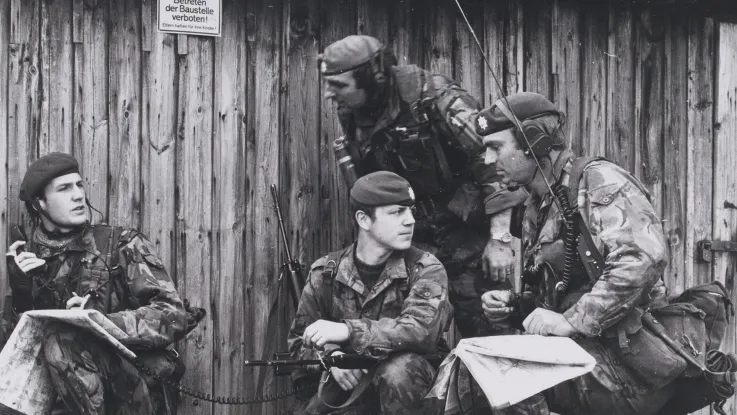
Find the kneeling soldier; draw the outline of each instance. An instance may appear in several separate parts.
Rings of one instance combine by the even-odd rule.
[[[351,189],[351,209],[358,227],[358,239],[351,246],[318,259],[312,266],[289,336],[289,349],[296,359],[317,359],[321,354],[355,353],[376,359],[378,364],[371,370],[345,370],[334,368],[324,375],[322,391],[301,404],[298,413],[320,414],[330,412],[339,404],[346,406],[355,400],[354,409],[359,413],[405,414],[422,410],[419,406],[433,379],[434,369],[421,354],[436,351],[451,318],[452,308],[448,302],[447,277],[443,266],[433,255],[410,246],[415,222],[411,210],[414,200],[414,194],[408,182],[392,172],[379,171],[360,178]],[[316,380],[318,367],[308,376]]]

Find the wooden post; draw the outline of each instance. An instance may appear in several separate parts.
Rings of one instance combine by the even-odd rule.
[[[714,137],[714,171],[713,236],[716,240],[737,241],[737,172],[734,167],[737,163],[737,100],[737,75],[734,70],[737,65],[737,23],[718,23],[718,48],[716,72],[716,97]],[[735,282],[737,275],[737,253],[714,253],[714,279],[724,283],[731,296],[732,303],[736,301]],[[722,350],[735,351],[736,339],[735,325],[729,324]],[[734,413],[737,408],[737,398],[732,397],[724,407],[726,413]]]
[[[218,310],[211,307],[211,282],[213,186],[212,182],[213,92],[213,38],[191,36],[187,38],[188,54],[180,58],[179,76],[178,127],[176,150],[176,233],[178,290],[182,297],[188,299],[193,306],[205,308],[209,313],[199,324],[180,344],[187,367],[183,382],[193,389],[207,393],[213,393],[212,370],[213,333],[212,321]],[[189,414],[213,414],[213,404],[188,397],[180,401],[179,407]]]
[[[81,173],[86,185],[87,198],[91,204],[105,215],[108,210],[108,153],[109,149],[108,98],[108,8],[102,6],[93,10],[86,7],[77,21],[80,27],[74,29],[75,34],[78,30],[82,33],[80,42],[74,44],[74,80],[73,84],[74,98],[73,146],[75,155],[80,163]],[[107,217],[100,218],[98,214],[92,213],[93,224],[107,221]]]
[[[245,243],[246,205],[246,166],[248,162],[246,154],[246,126],[244,120],[246,110],[247,82],[247,66],[246,23],[239,14],[240,6],[233,2],[223,2],[222,37],[215,42],[213,153],[213,230],[211,296],[214,343],[212,352],[213,388],[216,394],[226,396],[252,396],[254,392],[252,372],[243,367],[243,361],[250,358],[244,355],[244,346],[249,333],[255,333],[251,317],[255,311],[246,300],[245,295],[247,279],[246,265],[247,248]],[[213,414],[248,414],[250,408],[246,406],[216,405]]]

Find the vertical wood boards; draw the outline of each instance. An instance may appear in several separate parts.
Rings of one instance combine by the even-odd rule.
[[[737,24],[721,22],[717,25],[718,42],[716,71],[716,96],[714,132],[713,236],[715,240],[737,241],[737,172],[735,168],[737,161],[737,77],[734,70],[737,65]],[[714,253],[713,262],[714,279],[723,282],[730,294],[733,303],[737,297],[735,293],[735,277],[737,277],[737,254],[724,253]],[[729,324],[722,349],[734,351],[736,342],[734,324]],[[726,413],[734,413],[737,407],[736,398],[732,397],[724,407]]]
[[[140,224],[140,157],[141,135],[140,121],[141,113],[141,50],[140,46],[141,22],[141,10],[137,0],[123,0],[109,3],[110,10],[109,17],[110,32],[109,45],[109,135],[110,139],[109,152],[110,156],[109,179],[110,202],[108,215],[111,221],[120,226],[128,226],[138,228]]]
[[[42,70],[41,74],[42,86],[42,97],[41,129],[39,140],[39,155],[44,155],[53,151],[72,153],[73,107],[73,74],[74,70],[72,32],[72,4],[67,0],[43,0],[41,10],[41,34]]]
[[[176,230],[175,241],[177,245],[176,273],[178,277],[178,290],[182,297],[188,299],[193,306],[204,308],[210,312],[188,336],[179,342],[187,369],[182,382],[194,389],[208,393],[213,393],[212,370],[213,332],[212,322],[214,311],[211,306],[212,302],[210,285],[211,281],[213,190],[212,142],[213,132],[213,42],[211,38],[188,36],[188,54],[179,58],[178,141],[176,145]],[[187,397],[179,401],[179,408],[189,414],[212,414],[212,404]]]
[[[245,40],[246,32],[245,22],[237,12],[239,6],[231,2],[224,2],[223,7],[222,37],[215,42],[214,76],[213,175],[213,201],[224,201],[213,205],[212,225],[214,232],[212,252],[211,313],[213,324],[213,389],[217,395],[231,396],[252,395],[253,389],[248,368],[243,369],[244,349],[247,333],[253,333],[253,327],[247,323],[252,312],[245,303],[245,265],[247,253],[245,243],[246,201],[246,127],[243,121],[245,117],[247,48]],[[216,405],[213,414],[245,414],[249,411],[247,406]]]
[[[662,21],[664,16],[658,15],[651,15],[652,11],[644,8],[640,12],[640,21],[635,30],[636,47],[635,62],[635,117],[634,121],[635,129],[634,141],[635,151],[635,168],[633,172],[648,189],[652,197],[655,212],[661,215],[662,207],[663,151],[662,145],[663,135],[664,100],[663,79],[664,66],[665,27]],[[641,23],[650,22],[646,25]]]
[[[281,110],[281,50],[283,43],[281,2],[274,0],[261,0],[254,3],[254,13],[256,17],[254,31],[253,53],[249,57],[255,65],[255,78],[253,86],[255,96],[254,121],[255,139],[254,176],[249,178],[251,185],[248,196],[249,220],[253,221],[252,235],[247,235],[252,257],[248,259],[254,265],[254,272],[251,276],[255,290],[249,308],[256,333],[264,333],[267,326],[268,313],[273,301],[277,301],[278,287],[277,281],[278,275],[277,263],[278,255],[278,227],[270,192],[270,185],[279,182],[279,141],[281,137],[280,120],[279,114]],[[271,367],[259,371],[257,393],[276,393],[277,385]],[[261,358],[268,358],[275,350],[265,350],[266,336],[253,336],[255,353]],[[276,405],[262,405],[260,413],[276,413]]]
[[[451,27],[455,27],[453,47],[455,51],[453,62],[453,78],[466,90],[483,105],[484,101],[484,74],[488,71],[481,55],[485,42],[484,3],[476,0],[463,3],[464,10],[473,29],[481,44],[481,51],[462,15],[458,12],[454,6],[449,6],[449,12],[451,16],[455,16],[454,23]],[[502,50],[496,50],[498,58],[502,56]],[[496,25],[503,28],[503,20]]]
[[[552,100],[551,65],[551,3],[543,0],[533,0],[528,2],[523,2],[524,16],[523,26],[524,30],[524,73],[525,79],[524,90],[538,93]]]
[[[348,200],[349,190],[337,166],[333,150],[333,142],[343,134],[337,115],[337,105],[321,97],[320,152],[320,175],[322,180],[320,189],[321,205],[320,209],[322,214],[320,221],[323,225],[320,237],[321,252],[329,252],[346,246],[353,241],[353,234],[347,230],[353,230],[353,221],[349,213]],[[320,50],[334,42],[356,32],[356,5],[355,0],[347,0],[323,5],[323,12],[329,15],[322,15],[320,31],[321,35]],[[324,8],[330,8],[329,14]]]
[[[665,273],[666,282],[671,293],[681,293],[685,287],[685,269],[691,267],[691,259],[686,259],[685,250],[687,240],[686,223],[686,193],[687,189],[686,176],[688,147],[687,142],[688,119],[687,115],[688,79],[688,19],[686,15],[673,14],[666,22],[664,90],[663,111],[664,115],[663,168],[663,223],[669,249],[669,263]]]
[[[8,195],[10,200],[16,201],[21,181],[28,165],[37,158],[37,140],[39,135],[40,121],[39,116],[40,108],[39,77],[40,73],[39,30],[30,30],[40,26],[40,0],[27,1],[11,0],[9,59],[8,102]],[[8,225],[20,224],[26,217],[25,208],[20,202],[8,204]]]
[[[696,248],[697,242],[704,239],[712,239],[713,190],[711,184],[714,178],[713,163],[714,66],[715,38],[714,21],[691,16],[689,20],[688,49],[688,118],[686,219],[686,260],[691,266],[686,269],[685,286],[691,286],[704,282],[711,281],[711,270],[708,264],[699,261]]]
[[[577,155],[596,156],[606,154],[607,114],[608,91],[607,86],[607,70],[610,57],[607,55],[608,47],[608,10],[598,4],[586,4],[582,6],[583,22],[583,45],[581,53],[582,65],[582,87],[581,100],[582,110],[581,121],[582,137]]]
[[[142,106],[141,145],[142,215],[143,230],[155,245],[160,256],[171,276],[176,281],[174,233],[176,210],[175,206],[176,172],[175,168],[177,136],[177,104],[178,98],[175,35],[155,32],[151,35],[148,50],[142,53],[142,91],[141,98]],[[142,7],[142,27],[148,22],[155,21],[158,9],[149,2],[143,2]]]
[[[414,65],[423,66],[423,51],[425,47],[423,42],[424,38],[422,21],[424,8],[422,6],[421,0],[397,0],[389,16],[389,33],[390,43],[397,57],[399,65],[416,64]]]
[[[389,9],[393,2],[390,0],[357,0],[357,34],[372,36],[380,40],[383,44],[388,45],[390,40],[389,35]]]
[[[423,68],[435,74],[439,74],[452,78],[454,77],[453,70],[454,51],[453,42],[455,15],[456,10],[450,2],[436,4],[438,5],[433,8],[426,8],[424,16],[424,30],[425,44],[423,45],[424,59]]]
[[[10,139],[8,135],[8,120],[9,98],[8,94],[9,74],[9,64],[10,19],[11,5],[10,0],[0,0],[0,164],[0,244],[7,242],[14,242],[8,240],[8,226],[7,217],[9,196],[8,191],[8,145]],[[0,299],[4,299],[9,292],[8,286],[7,271],[6,266],[0,266]]]
[[[508,19],[505,28],[505,56],[504,83],[505,95],[523,91],[525,87],[525,81],[526,77],[525,70],[524,15],[524,9],[521,3],[515,0],[508,0]]]
[[[566,114],[563,130],[570,141],[569,146],[576,155],[580,154],[582,146],[582,126],[581,119],[582,101],[589,98],[582,99],[581,78],[581,52],[582,48],[581,29],[581,11],[572,0],[557,0],[553,2],[552,15],[551,56],[553,101],[559,109]]]
[[[477,66],[482,75],[483,85],[483,95],[478,97],[480,102],[486,107],[491,105],[505,93],[504,87],[505,77],[505,43],[506,39],[505,32],[510,16],[507,3],[485,3],[483,10],[484,15],[483,22],[483,32],[477,32],[484,48],[484,52],[493,71],[494,76],[478,55],[477,65],[471,64],[472,68]],[[468,47],[476,47],[475,44]]]
[[[609,28],[609,39],[607,56],[609,60],[607,70],[608,80],[606,157],[625,169],[634,172],[635,133],[634,114],[635,103],[634,98],[635,90],[633,45],[634,41],[632,9],[630,5],[626,4],[610,5]]]
[[[80,164],[82,176],[85,181],[87,197],[92,206],[104,213],[108,211],[108,151],[109,147],[108,118],[108,29],[107,25],[108,13],[107,7],[102,6],[95,9],[84,8],[76,21],[80,27],[72,30],[81,32],[80,42],[74,44],[74,81],[73,85],[74,95],[73,142],[74,154]],[[97,213],[92,213],[93,223],[105,222],[107,218],[100,218]]]

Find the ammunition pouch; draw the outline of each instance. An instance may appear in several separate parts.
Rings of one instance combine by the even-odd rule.
[[[653,390],[661,388],[677,379],[685,370],[687,366],[686,360],[673,350],[659,337],[644,326],[641,320],[645,311],[635,307],[627,316],[614,326],[602,333],[603,344],[612,350],[614,354],[636,377]]]
[[[175,381],[179,381],[183,376],[186,370],[186,366],[178,353],[173,349],[165,349],[161,350],[137,351],[138,360],[142,365],[150,370],[157,376]],[[147,375],[142,373],[148,386],[151,387],[160,385],[160,382]]]
[[[396,159],[395,165],[402,172],[402,176],[408,180],[418,198],[433,195],[442,190],[447,184],[442,181],[436,149],[439,145],[436,138],[432,135],[426,122],[406,129],[395,129],[388,133],[393,140],[393,152]]]

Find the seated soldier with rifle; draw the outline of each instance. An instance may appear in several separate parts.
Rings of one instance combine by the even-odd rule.
[[[479,114],[477,128],[487,147],[486,162],[494,165],[510,187],[524,187],[530,195],[525,205],[521,234],[524,250],[523,296],[503,290],[489,291],[482,296],[484,312],[491,321],[520,326],[529,334],[571,337],[596,359],[598,365],[592,372],[557,385],[502,412],[547,414],[551,411],[569,414],[659,414],[671,398],[689,362],[667,342],[654,318],[667,320],[667,314],[658,312],[668,305],[663,277],[667,261],[667,245],[660,220],[643,185],[627,171],[601,158],[578,159],[572,156],[563,133],[564,115],[549,101],[539,94],[524,92],[503,98]],[[694,349],[693,357],[704,353]]]
[[[376,361],[372,369],[340,369],[334,366],[324,373],[318,393],[299,404],[295,413],[322,414],[352,405],[358,413],[407,414],[415,412],[424,414],[420,405],[433,380],[434,369],[423,355],[437,351],[451,318],[452,308],[448,300],[447,278],[443,265],[431,254],[410,246],[415,222],[411,209],[414,202],[414,194],[409,182],[393,172],[378,171],[359,178],[350,191],[351,210],[358,227],[357,241],[347,248],[324,256],[313,263],[289,336],[289,349],[294,358],[305,360],[343,353],[354,353]],[[316,379],[320,366],[299,372],[294,384],[299,385]]]
[[[6,298],[0,333],[0,348],[4,345],[19,314],[29,310],[84,308],[97,310],[130,337],[123,343],[137,353],[139,362],[160,376],[182,375],[184,369],[171,345],[195,327],[204,314],[202,309],[191,310],[182,300],[151,243],[138,230],[90,223],[87,198],[77,160],[68,154],[52,153],[38,159],[28,169],[21,184],[19,197],[25,204],[30,220],[24,230],[17,229],[18,238],[10,246],[6,255],[13,298]],[[72,326],[54,323],[43,337],[43,358],[57,396],[53,413],[96,414],[161,414],[170,412],[169,397],[163,387],[94,336]]]

